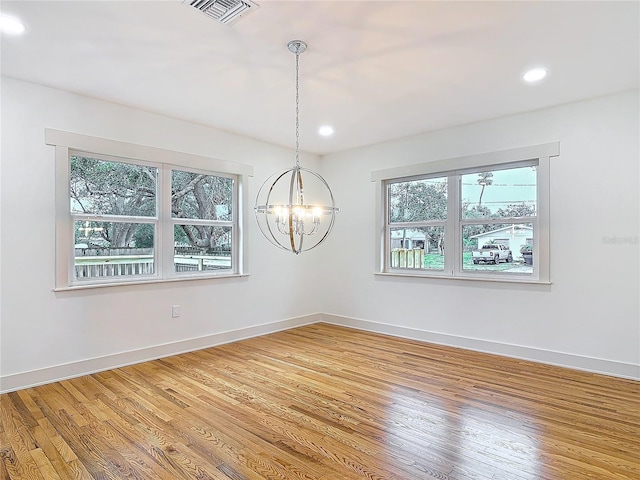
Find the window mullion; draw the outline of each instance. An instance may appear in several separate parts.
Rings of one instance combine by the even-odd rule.
[[[156,223],[156,217],[142,216],[116,215],[108,215],[84,213],[73,212],[71,215],[73,221],[82,221],[105,222],[139,223]]]
[[[490,219],[487,218],[461,219],[458,223],[463,226],[470,225],[476,225],[499,224],[518,224],[533,223],[537,218],[537,216],[530,216],[526,217],[510,217]]]
[[[204,225],[209,226],[230,227],[234,227],[234,221],[220,220],[197,219],[189,218],[175,218],[171,217],[170,222],[175,225]]]
[[[437,220],[431,221],[424,221],[402,222],[396,222],[388,224],[389,228],[419,228],[424,227],[445,226],[447,221]]]
[[[458,223],[461,225],[477,225],[500,224],[510,224],[527,223],[531,223],[537,216],[529,216],[525,217],[511,217],[483,218],[460,219]]]

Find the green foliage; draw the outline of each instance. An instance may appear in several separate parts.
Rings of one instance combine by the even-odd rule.
[[[504,209],[498,209],[494,214],[488,207],[477,205],[470,208],[469,204],[463,205],[463,219],[479,219],[486,218],[490,219],[528,217],[536,215],[535,207],[522,202],[523,203],[510,204]],[[509,224],[473,224],[464,226],[463,233],[463,240],[465,246],[473,241],[470,237],[496,230],[511,225]]]
[[[478,173],[479,177],[477,181],[478,184],[484,187],[485,186],[492,185],[493,183],[493,173],[491,172],[482,172]]]
[[[70,194],[72,211],[100,215],[122,215],[152,217],[156,211],[156,186],[157,168],[85,157],[72,156],[70,164]],[[117,222],[100,222],[102,230],[93,230],[91,243],[115,248],[132,246],[137,227],[135,223]]]
[[[174,242],[176,245],[180,245],[185,246],[191,245],[188,238],[183,229],[182,226],[178,225],[174,225]]]
[[[524,202],[514,204],[510,204],[504,209],[497,209],[497,217],[521,217],[536,216],[536,207],[532,205],[528,205]]]
[[[476,238],[473,238],[473,239],[463,236],[463,249],[465,252],[477,249],[478,246],[478,242]]]
[[[482,172],[478,174],[479,178],[478,177],[477,183],[482,186],[481,192],[479,198],[478,206],[481,207],[482,203],[482,198],[486,187],[493,184],[493,172]]]
[[[152,217],[156,216],[157,168],[79,156],[72,156],[70,164],[70,190],[71,208],[73,212],[102,215]],[[173,218],[182,218],[196,220],[232,220],[233,179],[229,178],[176,170],[172,171],[171,209]],[[154,242],[154,225],[112,221],[102,223],[102,230],[92,231],[92,242],[117,248],[124,247],[151,248]],[[230,243],[230,229],[211,225],[180,225],[174,230],[176,243],[203,248],[211,248]],[[82,224],[76,230],[76,237],[89,241],[88,235],[82,236]]]
[[[70,194],[72,202],[72,209],[77,212],[107,215],[155,216],[156,181],[157,168],[75,156],[71,158],[70,171]]]
[[[422,180],[392,183],[388,186],[389,209],[389,223],[426,221],[431,220],[445,220],[447,215],[447,179],[426,179]],[[493,185],[493,172],[480,172],[478,176],[477,183],[483,187],[477,205],[466,202],[462,205],[462,218],[466,220],[474,220],[509,218],[524,218],[524,223],[528,223],[528,217],[535,216],[535,206],[522,202],[510,204],[495,211],[482,204],[482,197],[486,187]],[[472,237],[512,225],[507,223],[479,223],[463,226],[463,250],[469,251],[477,247],[477,240]],[[404,236],[408,230],[422,232],[425,236],[425,249],[430,252],[443,252],[444,230],[440,227],[406,227],[400,244],[404,244]]]
[[[173,218],[182,218],[216,220],[231,220],[232,212],[233,179],[229,178],[175,170],[172,173],[172,195],[171,199],[172,213]]]
[[[439,252],[439,256],[443,254],[444,244],[443,246],[444,238],[444,228],[439,226],[437,227],[424,227],[413,229],[420,232],[424,234],[425,240],[429,244],[424,247],[426,251],[431,252]]]
[[[468,204],[463,206],[464,212],[464,219],[491,218],[495,218],[497,215],[493,214],[489,208],[478,205],[474,206],[470,208]]]
[[[497,228],[493,225],[477,224],[473,224],[471,225],[465,225],[463,229],[463,245],[470,247],[474,244],[477,245],[477,240],[470,237],[472,237]],[[471,207],[467,204],[463,206],[463,218],[468,219],[472,219],[495,218],[495,215],[491,213],[489,208],[478,205]]]
[[[136,248],[154,248],[154,225],[150,224],[140,224],[136,230],[133,236],[133,240]]]
[[[389,185],[390,222],[409,222],[429,220],[446,220],[447,206],[447,184],[446,179],[427,179],[414,181],[393,183]],[[442,227],[425,227],[414,229],[425,233],[426,248],[430,251],[438,251],[442,252],[444,236]]]
[[[233,180],[229,178],[175,170],[172,173],[172,190],[171,205],[173,218],[181,218],[228,221],[232,219]],[[182,245],[187,245],[210,249],[215,248],[230,242],[228,229],[207,225],[177,225],[174,231],[175,243]]]
[[[527,244],[521,246],[520,251],[521,254],[528,253],[529,253],[533,251],[532,246],[533,245]]]
[[[389,188],[390,222],[405,222],[427,220],[442,220],[446,219],[447,206],[447,186],[446,181],[422,180],[417,181],[392,183]]]

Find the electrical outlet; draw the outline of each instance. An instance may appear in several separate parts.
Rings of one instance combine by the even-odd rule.
[[[175,318],[180,316],[180,305],[173,305],[172,308],[172,317],[174,317]]]

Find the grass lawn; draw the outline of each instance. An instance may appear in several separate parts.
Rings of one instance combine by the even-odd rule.
[[[424,268],[428,269],[437,270],[444,270],[444,256],[437,254],[425,254],[423,264]]]
[[[514,264],[503,262],[497,265],[491,264],[480,264],[474,265],[472,259],[472,252],[463,252],[463,269],[477,271],[505,271],[513,268]],[[432,253],[424,255],[423,265],[425,269],[438,270],[444,270],[444,256],[437,254],[430,254]]]

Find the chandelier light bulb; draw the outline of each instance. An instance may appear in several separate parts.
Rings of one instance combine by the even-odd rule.
[[[335,222],[335,217],[339,210],[335,205],[334,197],[326,181],[317,173],[299,166],[295,166],[285,171],[274,174],[264,182],[256,198],[255,212],[258,225],[263,234],[273,245],[296,254],[312,249],[324,241],[332,229]],[[308,198],[314,201],[308,202]]]

